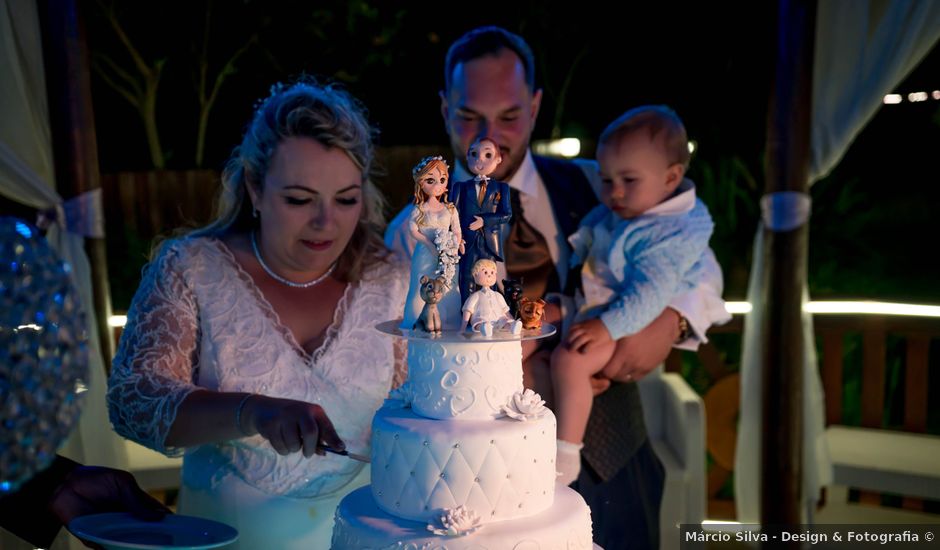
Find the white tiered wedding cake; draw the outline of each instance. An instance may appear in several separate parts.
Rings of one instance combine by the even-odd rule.
[[[375,415],[372,426],[372,484],[348,495],[337,508],[332,550],[359,549],[497,549],[530,550],[593,548],[589,507],[575,491],[555,483],[556,419],[532,391],[522,391],[521,337],[502,332],[489,337],[450,332],[436,338],[420,332],[405,331],[399,334],[409,339],[409,378]],[[383,324],[386,331],[397,332],[397,322]]]
[[[378,329],[408,339],[408,379],[375,414],[372,424],[371,485],[351,492],[336,509],[332,550],[489,550],[569,550],[593,548],[590,509],[576,492],[556,482],[556,419],[536,393],[523,389],[522,340],[550,335],[555,330],[536,321],[523,333],[523,321],[514,319],[505,300],[494,289],[502,228],[511,218],[508,185],[488,178],[501,159],[496,142],[484,137],[470,146],[466,163],[476,178],[452,184],[450,199],[446,198],[448,164],[440,157],[426,157],[411,171],[416,187],[410,232],[418,241],[412,261],[411,288],[403,322],[388,321]],[[445,306],[462,295],[465,301],[462,309]],[[481,289],[466,296],[471,288],[470,276]],[[457,325],[461,330],[440,331]],[[468,323],[475,332],[463,332]],[[458,255],[462,274],[457,277]],[[418,298],[427,303],[421,310]]]

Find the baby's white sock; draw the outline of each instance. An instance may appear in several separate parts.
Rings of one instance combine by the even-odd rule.
[[[581,468],[580,452],[583,447],[582,443],[573,443],[559,439],[556,441],[557,447],[556,463],[557,481],[566,486],[570,484],[577,479]]]

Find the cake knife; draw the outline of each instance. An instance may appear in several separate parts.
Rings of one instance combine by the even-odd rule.
[[[327,452],[347,457],[360,462],[369,463],[371,462],[370,457],[366,456],[360,454],[352,453],[346,450],[337,450],[332,448],[328,446],[319,446],[318,449]]]

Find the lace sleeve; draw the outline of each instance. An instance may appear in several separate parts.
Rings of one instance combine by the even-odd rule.
[[[180,455],[183,449],[165,447],[165,439],[176,417],[178,407],[187,395],[198,388],[194,382],[197,365],[198,309],[195,297],[183,276],[182,242],[166,243],[156,260],[147,266],[141,283],[133,299],[108,382],[107,401],[111,423],[118,433],[143,445],[168,455]]]

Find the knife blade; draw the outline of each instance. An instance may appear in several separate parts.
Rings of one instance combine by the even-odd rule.
[[[320,446],[319,449],[330,453],[339,455],[344,456],[357,461],[365,463],[370,463],[371,461],[370,457],[359,454],[349,452],[348,450],[340,450],[334,449],[328,446]]]

